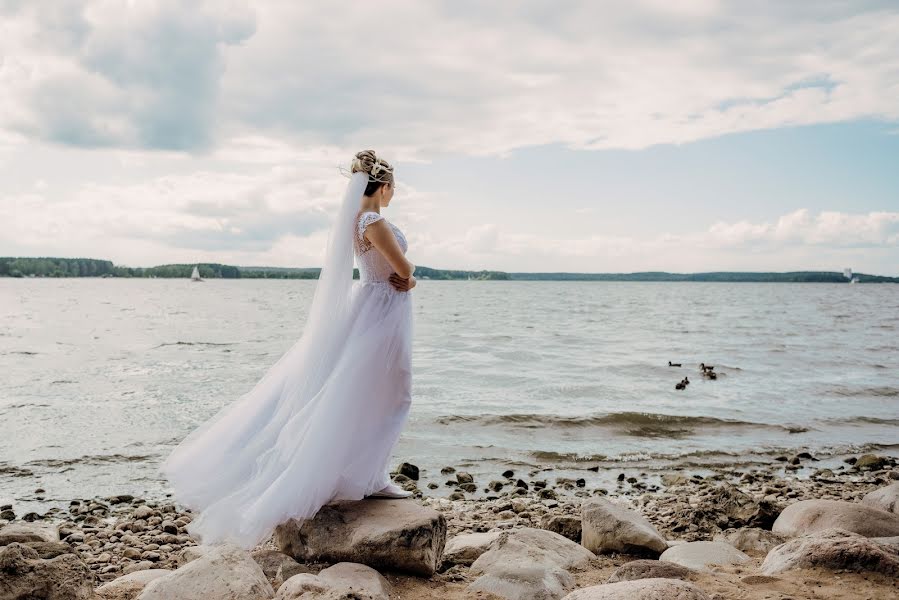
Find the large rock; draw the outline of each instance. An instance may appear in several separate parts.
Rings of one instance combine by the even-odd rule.
[[[713,541],[720,541],[725,542],[738,549],[748,554],[755,555],[765,555],[774,547],[788,540],[784,537],[764,529],[746,527],[748,528],[729,529],[714,536]]]
[[[799,501],[787,507],[773,524],[772,531],[777,534],[794,537],[832,528],[844,529],[868,537],[889,537],[899,535],[899,515],[868,506],[843,501],[819,499]]]
[[[894,513],[899,513],[899,482],[891,484],[868,493],[861,499],[861,504],[867,506],[881,510]]]
[[[96,590],[96,595],[104,600],[131,600],[137,597],[140,592],[152,581],[160,577],[166,576],[172,573],[172,570],[162,569],[143,569],[119,577],[103,585]]]
[[[428,577],[436,572],[446,541],[447,524],[442,514],[408,499],[368,499],[359,501],[341,502],[326,505],[320,509],[313,519],[302,521],[291,519],[275,527],[274,540],[280,550],[300,561],[349,562],[365,564],[375,568],[403,571]]]
[[[200,545],[186,546],[180,552],[177,557],[177,564],[179,568],[201,557],[213,548],[212,546],[203,544]]]
[[[598,554],[612,552],[657,556],[668,548],[665,540],[653,526],[641,515],[625,507],[613,503],[603,498],[596,498],[585,501],[581,508],[581,544],[590,551]]]
[[[541,520],[540,528],[548,530],[557,533],[577,543],[581,542],[582,529],[581,518],[564,515],[557,515],[547,514]]]
[[[447,542],[442,556],[442,563],[440,567],[442,570],[456,565],[469,566],[485,552],[489,549],[493,542],[497,540],[503,532],[499,530],[489,532],[471,533],[460,534],[453,537]]]
[[[710,600],[709,596],[699,588],[691,583],[675,579],[654,578],[597,585],[580,589],[565,596],[563,600]]]
[[[14,542],[24,543],[39,542],[60,542],[60,537],[56,525],[34,522],[13,522],[0,527],[0,546],[4,546]]]
[[[318,575],[300,574],[286,580],[279,588],[274,600],[323,600],[327,599],[380,600],[388,600],[391,587],[387,580],[375,570],[363,564],[341,562],[321,571]]]
[[[771,550],[766,557],[761,567],[762,572],[769,575],[797,568],[812,568],[845,569],[855,571],[873,571],[893,576],[899,576],[899,551],[890,546],[879,543],[862,535],[844,530],[834,528],[817,532],[793,539]]]
[[[469,573],[480,576],[468,586],[468,590],[489,592],[510,600],[554,600],[562,596],[574,586],[574,579],[568,570],[586,567],[594,554],[561,535],[543,529],[523,528],[504,532],[471,566]]]
[[[614,583],[622,581],[629,581],[652,578],[683,579],[698,574],[691,569],[674,563],[648,559],[641,559],[628,562],[617,568],[607,580],[606,583]]]
[[[204,554],[165,576],[154,579],[148,583],[136,600],[258,600],[274,597],[274,591],[260,566],[256,563],[248,552],[233,544],[227,543],[210,546]]]
[[[278,585],[293,576],[302,573],[311,573],[310,569],[304,565],[301,565],[291,557],[286,554],[276,550],[266,549],[252,552],[251,556],[262,569],[266,577],[273,585],[277,589]]]
[[[19,542],[12,542],[0,548],[0,599],[83,600],[91,600],[94,595],[94,575],[86,564],[75,554],[64,554],[48,560],[41,559],[35,550]]]
[[[729,544],[719,541],[696,541],[677,545],[669,548],[660,555],[659,560],[670,562],[699,571],[712,572],[710,565],[726,565],[741,564],[750,560],[749,556]]]

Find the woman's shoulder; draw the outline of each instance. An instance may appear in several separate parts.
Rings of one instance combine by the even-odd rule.
[[[357,219],[358,229],[361,234],[369,224],[381,220],[388,221],[381,214],[374,211],[360,211]]]

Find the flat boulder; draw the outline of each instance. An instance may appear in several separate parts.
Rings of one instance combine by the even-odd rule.
[[[12,522],[0,527],[0,546],[4,546],[14,542],[24,543],[41,542],[60,542],[60,537],[56,525],[36,522]]]
[[[449,539],[444,548],[441,567],[442,570],[456,565],[469,566],[486,551],[501,535],[502,531],[497,531],[459,534]]]
[[[358,501],[337,502],[323,506],[312,519],[302,520],[290,519],[276,527],[273,536],[274,542],[280,550],[301,562],[318,561],[331,563],[348,562],[365,564],[374,568],[401,571],[429,577],[437,571],[446,541],[447,525],[443,514],[408,499],[365,499]]]
[[[659,560],[665,562],[671,562],[697,571],[712,572],[711,565],[728,565],[741,564],[750,560],[749,556],[727,543],[719,541],[695,541],[681,544],[671,547],[661,554]]]
[[[641,559],[628,562],[617,568],[605,583],[614,583],[624,581],[631,581],[651,578],[684,579],[698,574],[691,569],[671,562],[665,562],[652,559]]]
[[[136,597],[152,580],[169,575],[173,571],[166,569],[143,569],[116,578],[96,589],[96,595],[103,600],[131,600]]]
[[[668,548],[664,539],[651,523],[637,512],[603,498],[594,498],[584,502],[581,507],[581,544],[590,551],[597,554],[613,552],[657,556]]]
[[[702,590],[691,583],[676,579],[656,578],[650,578],[591,586],[576,590],[565,596],[563,600],[710,600],[709,596]]]
[[[899,514],[889,512],[861,504],[835,500],[816,499],[799,501],[787,506],[774,523],[772,529],[774,533],[790,537],[794,537],[834,528],[854,532],[867,537],[889,537],[899,535]]]
[[[261,568],[247,551],[231,543],[210,545],[202,555],[165,576],[156,578],[149,582],[136,600],[255,600],[269,599],[274,596],[274,591]]]
[[[41,559],[35,550],[19,542],[12,542],[4,546],[0,546],[0,598],[7,599],[93,600],[94,596],[94,585],[95,577],[88,566],[77,555],[69,553],[63,554],[51,559]]]
[[[318,575],[306,574],[298,574],[286,580],[278,589],[275,600],[322,600],[343,599],[366,600],[389,600],[391,586],[383,576],[375,570],[363,564],[342,562],[320,571]]]
[[[860,503],[866,506],[893,513],[899,513],[899,482],[897,482],[870,492],[863,497]]]
[[[715,535],[712,541],[722,541],[750,555],[765,555],[774,547],[787,541],[786,537],[774,533],[768,530],[754,527],[745,527],[743,528],[732,528]]]
[[[554,600],[560,598],[574,586],[574,579],[569,570],[586,567],[594,556],[591,552],[561,535],[550,531],[532,528],[523,528],[503,532],[493,544],[471,566],[469,572],[479,577],[468,586],[469,591],[488,592],[509,600]]]
[[[842,569],[854,571],[872,571],[891,576],[899,576],[899,551],[894,547],[876,542],[875,540],[853,532],[832,528],[795,538],[771,550],[766,557],[761,567],[762,574],[771,575],[798,568],[813,568]]]

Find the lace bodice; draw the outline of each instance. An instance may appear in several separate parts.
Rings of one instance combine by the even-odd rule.
[[[387,260],[363,235],[366,227],[377,220],[385,220],[393,232],[404,254],[408,248],[407,240],[400,229],[388,221],[380,213],[369,211],[359,212],[354,239],[354,253],[359,270],[361,281],[388,281],[389,276],[393,273],[394,269]]]

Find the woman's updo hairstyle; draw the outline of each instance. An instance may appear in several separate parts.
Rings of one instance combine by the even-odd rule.
[[[363,195],[372,196],[384,183],[394,184],[393,167],[387,162],[379,158],[373,150],[364,150],[356,154],[351,166],[351,173],[363,172],[368,174],[369,180]]]

